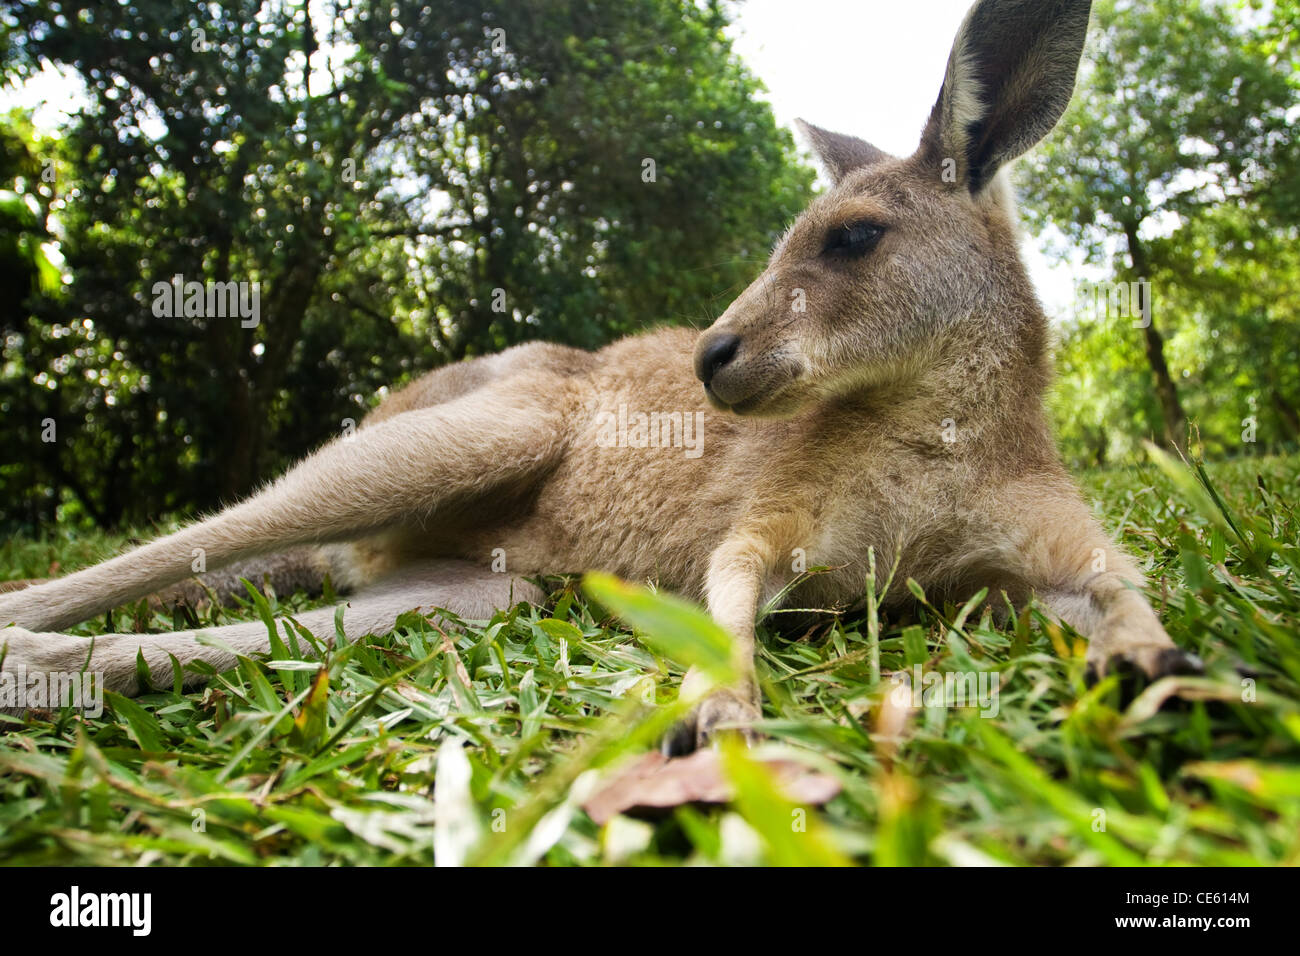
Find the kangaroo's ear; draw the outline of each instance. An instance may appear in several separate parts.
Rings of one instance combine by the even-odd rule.
[[[825,130],[797,118],[795,124],[801,135],[810,146],[833,183],[838,184],[848,172],[875,164],[891,157],[885,152],[858,138]]]
[[[920,152],[929,164],[938,164],[943,181],[966,185],[973,194],[982,191],[1001,166],[1030,149],[1054,127],[1070,101],[1087,29],[1092,0],[980,0],[970,9],[954,41],[941,91],[923,133]]]

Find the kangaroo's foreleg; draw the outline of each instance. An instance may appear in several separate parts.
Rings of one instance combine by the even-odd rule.
[[[268,629],[261,621],[162,634],[114,634],[88,638],[52,633],[35,633],[17,628],[0,629],[0,654],[4,655],[3,669],[11,673],[65,675],[85,672],[98,675],[104,689],[130,696],[140,692],[136,666],[137,654],[143,654],[155,686],[171,686],[173,655],[183,666],[202,660],[220,671],[235,667],[237,656],[254,657],[271,653]],[[398,616],[415,609],[443,608],[466,620],[486,619],[496,611],[522,601],[541,604],[546,595],[530,582],[457,561],[431,561],[409,566],[363,589],[344,606],[343,629],[348,640],[391,630]],[[326,645],[333,644],[335,607],[310,611],[294,616],[298,622]],[[186,686],[202,684],[202,675],[186,673]],[[216,639],[223,647],[200,642],[202,638]]]
[[[748,726],[761,717],[761,695],[755,671],[755,639],[756,617],[761,604],[788,583],[793,572],[784,556],[809,541],[810,517],[799,511],[774,510],[754,519],[732,533],[712,555],[706,584],[708,609],[713,617],[732,637],[732,664],[736,679],[728,686],[715,689],[702,699],[689,716],[664,739],[663,750],[672,756],[705,747],[720,729],[736,728],[748,739],[753,738]],[[693,694],[706,679],[694,668],[683,679],[682,694]]]
[[[328,444],[264,490],[206,520],[103,563],[56,580],[0,596],[0,627],[12,623],[35,631],[60,629],[189,578],[199,557],[211,571],[248,557],[311,543],[350,540],[407,521],[437,520],[440,511],[480,496],[528,486],[558,460],[564,445],[563,413],[556,386],[530,381],[526,394],[521,381],[510,387],[487,388],[446,404],[407,412]]]
[[[1020,489],[1007,507],[1021,522],[999,546],[1006,569],[1028,586],[1047,609],[1088,639],[1087,662],[1089,680],[1097,679],[1117,667],[1134,667],[1152,679],[1172,673],[1199,673],[1203,669],[1199,658],[1175,646],[1144,594],[1145,579],[1133,560],[1110,540],[1073,489],[1050,487]]]
[[[248,595],[243,581],[247,580],[262,590],[273,589],[278,596],[304,592],[313,597],[322,594],[327,575],[340,593],[348,593],[352,575],[347,560],[332,560],[333,552],[322,547],[307,546],[238,561],[212,572],[196,571],[194,575],[147,597],[151,605],[166,610],[181,606],[198,609],[212,602],[227,608]],[[16,591],[51,581],[51,578],[0,582],[0,593]]]

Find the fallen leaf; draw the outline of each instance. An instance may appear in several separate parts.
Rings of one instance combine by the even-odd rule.
[[[733,798],[733,789],[724,772],[720,752],[706,748],[684,757],[669,758],[657,752],[647,753],[616,771],[583,803],[583,808],[597,824],[603,824],[616,815],[630,810],[663,809],[691,803],[727,803]],[[796,803],[816,805],[824,804],[840,792],[841,785],[837,778],[811,770],[796,761],[781,759],[758,760],[771,771],[784,795]]]

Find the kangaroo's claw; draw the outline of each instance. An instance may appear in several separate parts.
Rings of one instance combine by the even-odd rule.
[[[699,703],[687,716],[666,734],[661,744],[661,751],[668,756],[682,756],[706,747],[722,733],[737,732],[749,744],[756,742],[757,736],[751,725],[762,716],[758,704],[741,692],[730,689],[722,689],[714,692]]]

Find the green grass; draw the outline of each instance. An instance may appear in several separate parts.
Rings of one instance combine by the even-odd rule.
[[[707,625],[688,609],[615,588],[601,599],[647,629],[649,641],[634,636],[571,581],[559,581],[547,611],[521,607],[452,636],[454,656],[428,620],[408,615],[393,632],[334,648],[321,665],[303,657],[284,628],[276,662],[246,662],[194,694],[161,688],[133,702],[116,697],[98,720],[66,712],[0,726],[0,861],[27,864],[421,864],[460,861],[564,864],[718,862],[932,864],[994,861],[1012,864],[1271,864],[1300,862],[1300,458],[1240,460],[1208,469],[1213,492],[1184,470],[1148,467],[1083,476],[1103,518],[1145,562],[1163,597],[1160,613],[1174,640],[1205,658],[1208,676],[1181,685],[1188,697],[1155,710],[1150,693],[1130,703],[1112,679],[1085,688],[1081,640],[1029,612],[1005,628],[960,608],[923,606],[906,625],[868,614],[823,623],[794,640],[761,631],[768,748],[839,777],[844,790],[824,809],[793,808],[774,790],[762,766],[729,748],[723,758],[738,797],[732,806],[683,808],[649,821],[623,817],[598,828],[575,803],[596,770],[650,745],[672,715],[684,661],[713,660]],[[910,715],[885,705],[892,672],[916,663],[936,671],[998,671],[1002,682],[996,717],[980,717],[978,709],[929,705]],[[0,548],[0,576],[15,578],[69,570],[109,553],[121,541],[55,538]],[[117,614],[116,629],[173,623],[130,608]],[[305,601],[271,597],[270,610],[296,612]],[[217,619],[257,618],[254,605]]]

